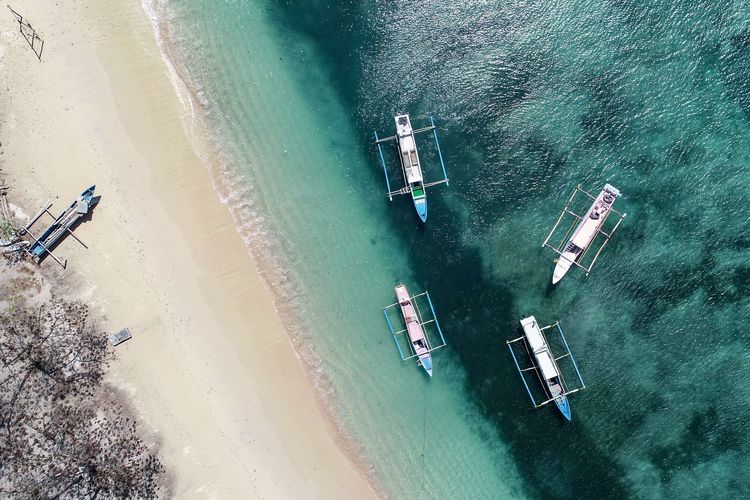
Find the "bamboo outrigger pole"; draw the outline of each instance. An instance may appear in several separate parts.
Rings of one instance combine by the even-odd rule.
[[[63,269],[66,269],[67,259],[62,261],[55,256],[54,253],[37,238],[26,228],[25,230],[27,234],[31,237],[34,242],[39,245],[44,249],[45,253],[49,254]],[[31,255],[29,248],[26,248],[25,251]]]

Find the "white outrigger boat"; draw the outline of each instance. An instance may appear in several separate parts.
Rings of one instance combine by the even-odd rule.
[[[385,176],[389,199],[392,200],[394,195],[410,193],[416,210],[422,222],[426,222],[427,214],[427,205],[426,188],[444,183],[448,185],[448,180],[433,119],[430,116],[430,126],[414,130],[408,114],[395,116],[396,135],[383,138],[379,138],[375,131],[375,141],[378,148]],[[433,182],[425,183],[422,167],[416,145],[415,134],[432,130],[443,173],[443,179]],[[381,142],[396,140],[399,153],[399,157],[405,186],[396,190],[391,190],[390,181],[382,149]]]
[[[567,396],[585,388],[585,385],[558,322],[541,329],[533,315],[520,320],[525,335],[506,342],[514,360],[516,366],[533,405],[538,408],[554,401],[558,409],[569,422],[572,418],[570,406]],[[557,362],[567,357],[571,360],[581,386],[569,390]],[[556,327],[567,350],[563,355],[556,357],[552,354],[544,331]],[[544,401],[537,403],[523,374],[529,371],[536,371],[546,396]],[[523,369],[521,368],[511,345],[522,340],[533,366]]]
[[[612,235],[626,216],[614,210],[613,204],[621,192],[611,185],[607,183],[596,198],[578,186],[569,200],[549,234],[543,245],[549,247],[559,254],[552,278],[552,284],[558,283],[573,265],[580,267],[585,270],[588,275],[600,253]],[[548,244],[550,239],[566,214],[572,215],[575,219],[573,223],[558,247],[554,247]],[[585,215],[581,216],[570,210],[570,206],[579,190],[591,198],[593,202]],[[602,234],[605,238],[588,267],[584,267],[580,262],[594,240],[598,234]],[[620,217],[613,229],[608,234],[601,229],[611,212]]]
[[[390,330],[392,334],[402,360],[417,358],[417,366],[422,366],[431,378],[433,371],[431,352],[446,345],[445,341],[434,311],[430,296],[427,291],[414,296],[410,296],[405,284],[400,284],[395,287],[397,302],[385,307],[383,311]],[[393,327],[388,311],[398,305],[405,328],[397,331]],[[432,315],[431,319],[424,322],[416,299],[423,296],[427,299]],[[433,345],[428,337],[426,325],[435,323],[440,340],[439,344]],[[398,337],[403,333],[407,334],[410,356],[405,356]]]

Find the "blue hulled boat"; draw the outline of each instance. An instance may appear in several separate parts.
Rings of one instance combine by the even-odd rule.
[[[63,213],[55,219],[53,223],[47,228],[28,250],[31,255],[36,258],[41,258],[63,235],[72,230],[76,223],[89,212],[89,211],[99,200],[94,195],[96,185],[93,185],[83,191]]]
[[[393,196],[410,193],[416,211],[421,221],[426,223],[427,215],[427,205],[426,188],[442,184],[448,184],[448,179],[441,153],[435,125],[431,116],[430,125],[416,130],[413,128],[408,114],[395,116],[396,134],[392,136],[381,138],[375,132],[375,142],[378,148],[388,190],[388,197],[392,200]],[[432,182],[425,182],[424,174],[417,149],[415,138],[415,134],[432,131],[443,175],[442,179]],[[403,188],[391,190],[390,177],[380,143],[396,140],[404,183]]]
[[[515,339],[507,341],[508,346],[525,387],[534,406],[538,408],[554,401],[558,409],[565,419],[569,421],[572,419],[571,408],[567,395],[585,388],[585,385],[558,322],[541,329],[533,315],[521,320],[524,335]],[[558,361],[568,357],[573,367],[580,386],[571,389],[567,387],[559,366]],[[552,353],[543,331],[550,329],[558,332],[566,350],[564,354],[557,357]],[[537,403],[523,373],[535,371],[545,393],[544,401]],[[532,362],[532,366],[522,369],[514,353],[512,345],[519,342],[523,344]]]

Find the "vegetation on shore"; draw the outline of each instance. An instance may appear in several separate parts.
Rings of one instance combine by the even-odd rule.
[[[79,301],[61,300],[55,295],[67,296],[59,279],[47,279],[39,268],[17,257],[20,252],[15,252],[12,259],[1,259],[0,266],[0,498],[152,498],[165,493],[163,468],[154,443],[146,442],[130,410],[114,388],[105,382],[105,371],[113,355],[105,334],[93,318],[89,306]]]

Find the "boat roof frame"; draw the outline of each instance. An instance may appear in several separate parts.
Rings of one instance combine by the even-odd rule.
[[[386,142],[395,141],[399,138],[396,135],[380,138],[375,130],[374,136],[385,178],[387,190],[387,195],[392,202],[394,196],[411,193],[412,189],[406,180],[406,174],[402,164],[402,172],[404,183],[403,187],[393,190],[390,181],[387,170],[387,165],[384,158],[383,150],[381,144]],[[430,125],[422,128],[412,130],[412,134],[415,135],[420,133],[432,131],[442,171],[443,178],[437,181],[429,182],[424,182],[424,171],[422,172],[423,176],[423,188],[426,188],[442,184],[449,185],[449,180],[447,174],[438,139],[437,130],[433,117],[429,115]]]
[[[576,362],[571,352],[559,322],[558,320],[555,323],[539,329],[541,333],[545,343],[559,374],[560,382],[563,389],[561,396],[566,396],[582,390],[586,388]],[[539,372],[539,368],[534,361],[534,357],[529,348],[525,334],[517,338],[511,340],[507,340],[506,343],[511,354],[518,372],[533,406],[539,408],[551,402],[555,401],[556,397],[551,397],[546,383],[542,378]],[[557,365],[557,361],[567,357],[570,358],[580,385],[570,390],[562,372]],[[557,330],[565,346],[566,352],[560,356],[556,356],[552,353],[550,345],[544,332],[553,328]],[[538,403],[534,397],[524,374],[530,371],[534,371],[547,397],[548,398]],[[522,369],[513,350],[513,345],[522,341],[532,365],[533,366]]]
[[[563,248],[570,238],[572,233],[579,222],[583,220],[583,216],[576,213],[569,208],[579,191],[583,193],[594,201],[598,198],[577,185],[554,225],[542,245],[542,248],[547,247],[554,251],[562,258],[563,252]],[[589,245],[576,260],[572,261],[573,264],[584,271],[587,277],[590,273],[601,252],[627,215],[614,209],[614,200],[605,216],[605,220],[612,212],[619,218],[612,230],[608,233],[602,230],[601,227],[597,228],[597,232],[603,235],[605,239],[597,250],[592,260],[587,267],[579,263],[593,246]],[[549,244],[550,240],[566,214],[572,216],[573,220],[570,226],[564,235],[560,243],[556,246]],[[604,221],[602,221],[602,226],[604,225]]]
[[[411,300],[419,320],[419,324],[423,329],[428,349],[430,353],[447,345],[429,294],[426,290],[423,292],[414,295],[408,298]],[[414,358],[418,356],[410,342],[408,343],[410,356],[406,356],[399,342],[399,335],[404,334],[407,330],[406,328],[396,331],[388,315],[389,310],[400,305],[396,302],[383,308],[384,316],[397,348],[402,361],[406,361]],[[427,298],[432,317],[425,322],[416,299],[423,296]],[[440,338],[440,343],[436,345],[432,345],[429,336],[428,329],[424,326],[433,323],[435,324]]]

